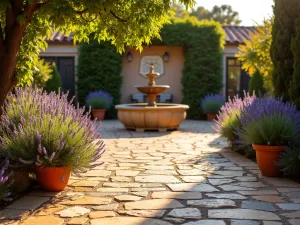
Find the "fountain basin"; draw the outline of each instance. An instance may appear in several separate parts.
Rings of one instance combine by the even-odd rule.
[[[155,95],[162,93],[167,89],[171,87],[168,85],[156,85],[154,86],[135,86],[135,88],[137,88],[139,92],[147,94],[157,94]]]
[[[118,111],[118,118],[125,128],[130,129],[135,129],[136,131],[153,130],[165,131],[170,130],[177,129],[180,125],[182,121],[186,118],[186,111],[189,107],[188,105],[176,104],[170,104],[158,103],[156,107],[151,107],[146,104],[148,103],[140,103],[138,104],[128,104],[116,105],[115,107]]]

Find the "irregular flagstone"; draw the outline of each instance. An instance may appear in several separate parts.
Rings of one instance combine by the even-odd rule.
[[[124,206],[126,210],[139,209],[165,209],[180,208],[184,207],[181,203],[176,200],[170,199],[154,199],[152,200],[145,200],[133,202],[125,203]]]
[[[142,187],[140,188],[132,188],[131,191],[134,192],[143,192],[147,191],[145,192],[152,191],[164,191],[167,189],[163,187]]]
[[[218,187],[222,189],[225,191],[241,191],[246,190],[244,191],[248,190],[250,191],[251,190],[257,190],[253,188],[239,186],[235,185],[222,185]]]
[[[130,195],[118,195],[120,196],[115,196],[115,199],[119,201],[137,201],[142,199],[141,197]]]
[[[201,213],[199,209],[195,208],[182,208],[178,209],[173,209],[170,213],[169,211],[168,216],[173,217],[188,219],[200,219],[201,217]]]
[[[191,169],[187,170],[177,170],[177,172],[181,175],[189,176],[192,175],[205,175],[206,173],[207,172],[197,169]]]
[[[257,181],[257,178],[252,176],[244,176],[242,177],[235,177],[234,179],[238,181],[247,182],[252,182]]]
[[[208,184],[189,183],[183,183],[181,184],[167,184],[168,187],[173,191],[181,191],[198,192],[218,192],[219,190],[212,186]]]
[[[38,216],[34,217],[30,217],[19,224],[22,225],[62,225],[64,222],[64,220],[60,218],[52,216]]]
[[[300,218],[300,211],[296,211],[294,212],[287,213],[283,213],[280,215],[290,218]]]
[[[234,180],[232,179],[208,179],[209,183],[211,183],[213,185],[220,185],[234,182]]]
[[[244,196],[239,194],[230,193],[222,194],[216,193],[212,193],[210,194],[206,194],[206,196],[214,198],[229,199],[234,199],[239,200],[239,199],[241,200],[246,199],[248,198]]]
[[[226,225],[226,223],[222,220],[200,220],[198,221],[188,222],[181,225]]]
[[[156,182],[163,183],[180,183],[180,180],[179,180],[173,176],[161,175],[148,175],[146,176],[136,176],[135,179],[136,182],[151,183],[158,183]]]
[[[126,188],[139,187],[142,185],[138,183],[122,182],[106,182],[102,184],[104,188],[105,187],[109,187],[122,188]]]
[[[260,222],[251,220],[231,220],[231,225],[260,225]]]
[[[267,211],[273,212],[277,211],[271,203],[262,202],[256,201],[243,201],[241,207],[244,208],[249,209],[253,209]]]
[[[117,182],[130,182],[131,180],[131,178],[122,176],[114,176],[110,178],[112,180],[110,181]]]
[[[276,220],[280,220],[280,219],[276,214],[269,212],[256,210],[248,209],[210,209],[212,210],[208,210],[208,214],[209,218],[215,218],[234,219],[243,219],[266,220],[272,220],[270,221]]]
[[[263,225],[283,225],[281,222],[269,221],[263,221]]]
[[[31,196],[24,196],[10,205],[5,208],[9,209],[34,210],[44,203],[49,200],[49,197]]]
[[[250,187],[255,188],[266,187],[265,185],[260,182],[242,182],[234,184],[237,185],[245,187]]]
[[[245,195],[278,195],[279,193],[277,191],[273,190],[260,190],[256,191],[236,191],[240,194]]]
[[[116,214],[112,211],[94,211],[89,213],[89,218],[94,219],[101,218],[110,217],[114,217],[115,215]]]
[[[155,218],[161,218],[165,214],[166,210],[119,210],[118,213],[121,214],[132,216],[140,217]]]
[[[182,223],[186,220],[182,218],[168,217],[169,216],[163,218],[165,219],[163,220],[167,221],[177,224],[178,223]]]
[[[97,210],[108,211],[112,211],[117,209],[119,204],[120,203],[111,203],[113,204],[109,204],[97,206],[92,206],[92,209]]]
[[[174,166],[153,166],[147,165],[149,166],[145,166],[141,167],[141,168],[149,170],[174,170]]]
[[[75,199],[77,200],[67,201],[61,202],[61,204],[68,205],[102,205],[111,203],[111,198],[92,197],[82,197],[84,198]]]
[[[47,215],[51,215],[51,214],[56,212],[62,210],[64,207],[60,205],[51,205],[47,206],[40,211],[41,212],[36,213],[36,215],[43,216]],[[1,210],[0,212],[1,214]],[[1,220],[1,216],[0,218]]]
[[[286,188],[290,187],[291,189],[291,187],[296,188],[300,188],[300,184],[296,182],[286,178],[267,177],[263,177],[264,181],[276,187],[282,187]]]
[[[242,171],[212,171],[213,174],[222,175],[234,177],[237,176],[243,176],[244,172]]]
[[[0,220],[17,220],[28,215],[31,212],[27,210],[10,209],[6,208],[0,211]]]
[[[109,188],[103,187],[105,188],[99,188],[98,187],[97,192],[109,192],[118,193],[127,192],[130,190],[127,188]]]
[[[89,219],[84,217],[80,217],[78,218],[73,218],[69,221],[68,222],[67,224],[70,225],[81,225],[85,224],[88,220]]]
[[[260,196],[252,196],[253,199],[260,201],[268,202],[273,203],[278,203],[285,202],[281,197],[274,195],[264,195]]]
[[[88,180],[85,180],[81,181],[75,182],[68,186],[77,187],[94,187],[98,185],[100,183],[97,181]]]
[[[81,173],[82,176],[87,177],[106,177],[111,175],[111,171],[105,170],[89,170],[89,171],[85,173]]]
[[[167,191],[163,191],[161,192],[153,192],[152,194],[152,198],[157,199],[180,199],[184,200],[193,199],[202,199],[202,194],[197,192],[177,192]]]
[[[131,170],[117,170],[116,172],[116,176],[122,176],[129,177],[133,177],[137,176],[140,172],[141,171]]]
[[[137,217],[114,217],[112,218],[94,219],[90,220],[91,225],[172,225],[172,223],[158,219],[153,219]]]
[[[148,193],[147,191],[143,191],[141,192],[131,192],[130,194],[136,195],[137,196],[145,197],[149,194]]]
[[[236,206],[236,203],[233,201],[229,199],[204,199],[202,200],[189,200],[187,201],[187,205],[200,206],[200,207],[215,208],[228,207],[232,207]]]
[[[189,183],[201,182],[202,183],[207,183],[207,181],[205,177],[201,176],[180,176],[183,181]]]
[[[284,210],[300,210],[300,204],[292,203],[278,203],[277,206]]]
[[[74,207],[67,208],[58,212],[57,212],[54,214],[61,216],[59,217],[64,217],[69,218],[81,216],[86,214],[90,212],[90,209],[78,206],[74,206]]]
[[[284,193],[289,192],[287,193],[294,192],[300,192],[300,188],[277,188],[278,192]]]
[[[292,219],[288,221],[290,222],[289,223],[292,225],[299,225],[300,223],[300,219]]]
[[[178,173],[174,170],[145,170],[147,171],[142,171],[144,172],[139,174],[141,175],[145,175],[147,174],[156,175],[178,175]]]

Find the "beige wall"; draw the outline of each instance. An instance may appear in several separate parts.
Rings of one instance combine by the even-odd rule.
[[[133,86],[142,85],[147,85],[148,79],[139,74],[140,68],[140,57],[148,55],[158,55],[163,56],[165,52],[169,52],[169,58],[168,62],[164,62],[164,74],[156,79],[156,84],[161,85],[169,85],[171,89],[169,89],[164,92],[172,94],[174,104],[175,103],[180,103],[182,99],[182,95],[181,91],[182,89],[181,80],[184,61],[183,47],[159,46],[146,46],[141,53],[137,50],[129,49],[125,52],[131,51],[133,58],[132,62],[128,62],[127,59],[126,54],[124,54],[123,58],[121,75],[123,76],[123,82],[121,90],[121,103],[129,103],[131,100],[131,94],[139,92]]]

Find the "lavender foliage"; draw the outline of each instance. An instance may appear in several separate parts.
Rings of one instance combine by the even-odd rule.
[[[300,172],[300,148],[299,144],[297,145],[290,146],[285,148],[285,151],[282,152],[280,158],[278,165],[281,169],[285,175],[296,176],[300,177],[299,176]]]
[[[13,173],[12,171],[10,172],[7,171],[9,163],[9,161],[10,160],[6,159],[1,163],[0,168],[0,201],[5,200],[3,201],[8,201],[13,200],[10,198],[11,192],[9,191],[10,189],[10,187],[13,181],[12,176],[13,178]]]
[[[25,88],[16,88],[8,96],[4,104],[3,111],[0,122],[0,132],[2,136],[0,139],[0,154],[10,158],[11,164],[16,167],[23,167],[32,169],[36,166],[47,167],[53,167],[68,166],[72,168],[73,172],[80,172],[94,167],[100,164],[99,160],[105,149],[103,141],[99,139],[100,135],[97,131],[98,125],[90,120],[90,112],[86,113],[84,108],[80,108],[78,104],[75,108],[72,102],[67,100],[67,94],[56,93],[52,92],[48,94],[42,90],[27,87]]]
[[[246,145],[252,144],[282,146],[286,146],[295,142],[299,139],[300,135],[300,112],[296,108],[294,104],[287,102],[283,102],[282,99],[279,99],[271,97],[258,98],[250,105],[242,110],[239,120],[242,126],[236,131],[239,137],[239,142]]]
[[[217,115],[217,119],[215,123],[214,129],[218,132],[230,142],[232,143],[236,141],[238,137],[235,132],[236,129],[240,127],[240,123],[237,117],[241,115],[241,111],[251,105],[256,98],[255,94],[252,96],[248,93],[244,93],[244,97],[243,99],[236,95],[233,99],[229,99],[225,104],[225,105],[221,107],[220,113]]]
[[[201,107],[203,112],[206,113],[212,113],[217,114],[222,106],[224,105],[225,101],[224,97],[218,94],[207,94],[202,100],[201,98],[200,105]]]
[[[104,91],[100,90],[92,92],[91,92],[87,95],[85,100],[86,104],[87,105],[91,107],[93,109],[109,109],[111,106],[113,102],[113,97],[108,93]]]

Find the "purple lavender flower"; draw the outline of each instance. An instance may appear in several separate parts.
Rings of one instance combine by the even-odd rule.
[[[222,106],[224,105],[225,101],[225,100],[223,96],[218,94],[208,94],[203,98],[201,99],[200,104],[201,107],[203,112],[206,113],[213,113],[217,114]]]
[[[8,173],[7,172],[9,162],[8,159],[7,159],[2,162],[0,168],[1,166],[0,179],[0,200],[3,200],[8,201],[13,200],[7,197],[9,197],[11,193],[9,190],[12,182],[12,178],[13,174],[12,172]]]
[[[109,109],[113,102],[113,97],[108,93],[104,91],[100,90],[92,92],[87,95],[85,100],[86,104],[92,108],[93,109]]]

